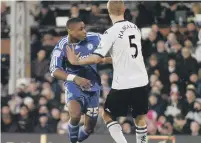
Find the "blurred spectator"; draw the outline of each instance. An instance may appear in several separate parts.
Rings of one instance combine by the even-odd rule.
[[[2,114],[1,119],[1,132],[5,132],[12,133],[17,132],[17,125],[14,120],[12,116],[10,115],[12,114]]]
[[[153,24],[152,27],[152,31],[156,33],[157,37],[157,39],[156,37],[157,41],[165,39],[163,37],[163,36],[159,30],[159,28],[157,24]]]
[[[1,2],[1,37],[4,38],[8,38],[9,36],[9,29],[7,20],[7,16],[8,12],[7,9],[6,2]]]
[[[92,2],[91,11],[88,18],[88,22],[87,23],[91,25],[96,25],[107,24],[108,22],[105,15],[105,18],[104,15],[102,13],[100,7],[99,9],[99,4],[94,2],[93,4]]]
[[[173,132],[173,128],[170,122],[168,122],[168,121],[164,115],[160,115],[162,116],[159,116],[157,123],[158,132],[162,135],[171,135]]]
[[[192,22],[190,23],[188,23],[187,26],[187,30],[184,34],[186,39],[189,39],[193,44],[195,46],[198,40],[198,30],[197,32],[196,27],[194,23]]]
[[[43,105],[39,107],[39,114],[45,114],[49,115],[49,111],[47,107],[48,106]]]
[[[46,106],[48,101],[46,97],[45,96],[41,96],[38,102],[38,105],[41,106],[45,105]]]
[[[198,72],[198,76],[197,89],[198,97],[201,97],[201,69],[200,68]]]
[[[69,114],[70,113],[66,111],[62,111],[60,115],[60,121],[58,122],[57,129],[57,133],[60,134],[67,134],[68,132],[67,125],[70,118]]]
[[[192,73],[189,78],[189,84],[193,84],[197,89],[198,86],[198,75],[196,73]]]
[[[169,24],[173,21],[175,21],[175,13],[177,9],[177,5],[178,7],[177,2],[172,2],[174,1],[170,2],[170,8],[165,9],[164,23]]]
[[[188,78],[193,71],[194,73],[198,71],[198,64],[195,58],[192,57],[189,49],[184,47],[182,50],[182,57],[183,57],[179,62],[179,68],[183,69],[185,70],[181,70],[181,78],[185,80],[183,81],[187,81],[188,79]]]
[[[200,126],[201,124],[201,98],[197,98],[195,101],[193,110],[189,111],[186,116],[185,118],[189,121],[196,121]]]
[[[156,33],[152,31],[153,32],[150,32],[147,40],[143,41],[142,45],[143,49],[143,54],[145,61],[149,58],[149,56],[157,51],[156,47],[157,39],[156,40],[157,36]]]
[[[32,77],[37,79],[38,80],[42,81],[44,80],[44,76],[48,71],[49,67],[48,63],[49,65],[49,61],[45,59],[46,55],[46,54],[45,50],[40,50],[37,55],[37,59],[33,61],[31,69],[32,75]]]
[[[30,118],[30,115],[28,107],[26,105],[22,105],[20,109],[20,113],[16,116],[17,122],[18,120],[17,124],[18,128],[18,132],[24,133],[28,133],[33,132],[33,127],[34,123],[32,122],[33,120],[34,119]]]
[[[159,76],[160,74],[160,69],[159,69],[157,57],[155,55],[151,55],[149,59],[148,75],[155,74]]]
[[[48,116],[45,114],[41,114],[39,117],[39,124],[34,128],[34,132],[37,133],[53,133],[54,132],[52,128],[51,124],[48,124]]]
[[[157,127],[155,122],[153,121],[152,121],[148,123],[147,126],[147,131],[148,135],[153,135],[157,134]]]
[[[12,114],[16,115],[17,114],[20,112],[20,105],[22,104],[22,100],[19,96],[15,95],[12,95],[11,98],[11,100],[9,100],[8,104]]]
[[[55,39],[53,35],[49,33],[45,33],[47,34],[44,34],[42,41],[42,49],[45,50],[46,54],[46,59],[48,59],[49,60],[51,53],[53,49],[56,44]]]
[[[156,55],[159,62],[160,67],[161,67],[165,68],[167,65],[168,58],[168,54],[165,48],[165,42],[163,41],[158,41],[157,44],[156,48],[157,46],[157,50]]]
[[[51,109],[55,107],[59,107],[59,102],[55,100],[54,101],[54,96],[55,96],[53,92],[50,88],[45,88],[47,89],[43,89],[41,92],[41,96],[42,95],[46,97],[48,101],[48,105],[47,105],[49,109]]]
[[[170,73],[175,73],[179,74],[179,70],[176,65],[176,62],[174,58],[170,58],[168,62],[168,70],[167,68],[168,72],[168,75],[172,74]]]
[[[195,49],[194,48],[192,42],[188,39],[184,41],[184,46],[187,48],[192,52],[194,52]]]
[[[64,109],[66,105],[66,102],[65,93],[61,93],[60,98],[60,105],[59,109],[61,110],[65,110]]]
[[[172,47],[177,44],[178,44],[177,38],[175,34],[173,33],[169,33],[167,37],[167,40],[165,46],[166,44],[166,49],[169,53],[174,52],[178,52],[173,50],[175,49],[172,48]]]
[[[179,100],[179,96],[178,92],[173,92],[171,93],[170,94],[170,102],[166,109],[166,111],[164,112],[166,116],[167,116],[169,121],[173,122],[173,118],[179,115],[180,113],[181,115],[182,110],[182,106]]]
[[[76,4],[73,4],[70,10],[70,14],[69,17],[72,18],[79,18],[85,23],[87,23],[86,17],[84,12],[80,12],[79,6],[75,3]]]
[[[179,42],[180,43],[182,44],[184,39],[184,35],[179,31],[180,29],[179,30],[179,25],[177,23],[173,22],[172,21],[170,28],[170,32],[172,32],[176,35],[177,39]]]
[[[164,111],[161,105],[161,103],[159,99],[159,97],[156,97],[158,96],[152,93],[149,97],[149,109],[152,110],[156,111],[158,115],[162,114]]]
[[[140,28],[150,25],[153,23],[154,19],[151,12],[147,10],[147,8],[143,5],[145,4],[140,3],[142,4],[140,4],[137,6],[138,10],[138,14],[136,18],[136,25]]]
[[[200,134],[200,124],[198,124],[198,123],[194,121],[193,123],[192,121],[190,127],[191,131],[191,135],[194,136],[199,136]]]
[[[131,134],[132,132],[131,127],[132,123],[131,125],[130,121],[124,121],[124,123],[120,126],[122,126],[122,130],[124,134]]]
[[[49,5],[44,4],[42,7],[40,12],[38,16],[35,17],[35,20],[38,21],[40,26],[55,26],[56,24],[54,12],[50,10],[51,9],[47,6]]]
[[[193,108],[196,96],[195,95],[195,91],[192,89],[187,89],[186,94],[186,101],[185,99],[184,104],[185,106],[183,108],[183,112],[182,112],[184,116],[185,116],[188,112],[193,110]]]
[[[34,101],[31,97],[28,97],[24,98],[24,105],[26,105],[28,107],[29,111],[30,118],[31,118],[34,124],[36,124],[37,120],[38,114],[37,108],[35,106]]]
[[[199,14],[201,14],[201,7],[200,9],[201,5],[200,3],[193,3],[192,6],[191,12],[189,14],[187,18],[187,22],[191,22],[192,21],[196,22],[195,19],[196,21],[196,16]]]
[[[51,111],[51,117],[49,121],[49,124],[51,124],[53,132],[56,132],[57,130],[57,125],[60,119],[60,112],[57,108],[53,108]]]

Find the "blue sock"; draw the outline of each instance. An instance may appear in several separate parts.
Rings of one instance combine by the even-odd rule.
[[[79,127],[79,125],[75,126],[73,126],[72,123],[71,125],[69,121],[67,128],[68,128],[68,133],[70,142],[72,143],[76,143],[78,139]]]
[[[88,138],[89,135],[85,130],[83,125],[81,128],[80,126],[78,137],[78,141],[81,142]]]

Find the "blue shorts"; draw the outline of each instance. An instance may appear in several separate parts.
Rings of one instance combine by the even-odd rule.
[[[71,85],[67,87],[65,87],[65,99],[67,103],[72,100],[75,100],[79,102],[81,106],[81,111],[90,117],[95,118],[99,117],[98,116],[99,108],[99,104],[100,90],[96,91],[92,91],[90,92],[86,91],[82,91],[77,85]]]

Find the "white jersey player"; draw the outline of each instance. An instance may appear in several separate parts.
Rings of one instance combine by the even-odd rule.
[[[124,20],[124,4],[122,0],[116,1],[109,1],[107,6],[110,17],[114,25],[103,34],[99,47],[94,51],[94,54],[84,59],[78,60],[78,56],[76,54],[72,49],[68,48],[67,56],[70,63],[75,65],[96,64],[103,61],[103,59],[109,51],[110,56],[111,55],[114,72],[112,84],[112,88],[106,100],[104,110],[103,118],[108,128],[113,139],[118,143],[127,143],[122,131],[121,127],[116,120],[117,117],[123,116],[127,116],[129,110],[132,114],[136,128],[136,135],[137,143],[145,143],[147,136],[147,129],[145,120],[145,116],[148,110],[148,92],[147,87],[148,81],[148,77],[143,58],[141,48],[141,34],[139,30],[136,25],[128,21]],[[110,62],[108,58],[104,58],[108,61],[105,62]]]

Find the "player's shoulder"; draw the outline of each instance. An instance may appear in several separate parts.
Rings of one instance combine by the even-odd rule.
[[[101,39],[101,34],[99,33],[91,32],[87,32],[87,39],[91,40],[96,39]]]
[[[87,32],[87,37],[98,37],[102,34],[98,33],[92,32]]]
[[[68,36],[65,36],[61,38],[57,43],[55,47],[55,49],[58,49],[63,50],[64,46],[68,43]]]

